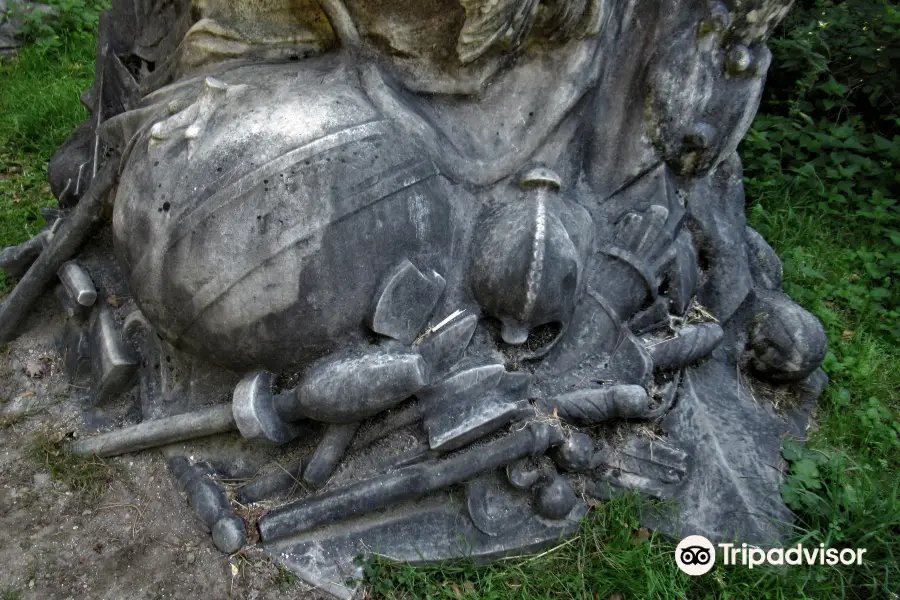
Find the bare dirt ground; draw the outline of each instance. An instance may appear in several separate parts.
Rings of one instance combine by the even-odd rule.
[[[0,351],[0,566],[0,600],[32,599],[134,599],[207,598],[262,599],[318,597],[288,572],[275,565],[254,545],[230,557],[219,552],[167,471],[162,455],[155,450],[111,459],[87,468],[87,473],[97,478],[85,490],[52,452],[49,443],[78,433],[80,420],[77,395],[65,378],[53,341],[54,324],[33,318],[20,339]]]

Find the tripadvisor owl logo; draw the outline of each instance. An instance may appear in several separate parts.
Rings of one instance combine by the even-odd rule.
[[[763,565],[779,566],[814,565],[863,565],[863,555],[868,551],[863,548],[827,548],[822,542],[816,547],[804,547],[801,543],[789,548],[775,547],[765,549],[744,543],[739,546],[733,543],[718,543],[718,547],[722,552],[722,565],[727,566],[745,566],[751,569]],[[716,561],[716,547],[706,538],[699,535],[692,535],[683,539],[676,547],[675,558],[678,569],[691,576],[699,576],[711,571]]]
[[[676,563],[680,570],[691,576],[700,576],[710,571],[714,565],[716,553],[713,544],[705,537],[698,535],[692,535],[683,539],[676,547],[675,556]]]

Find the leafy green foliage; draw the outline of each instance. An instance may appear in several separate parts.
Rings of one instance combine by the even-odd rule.
[[[852,0],[844,2],[825,0],[799,1],[769,44],[773,51],[774,59],[762,112],[785,116],[804,114],[837,122],[850,115],[858,115],[876,131],[884,133],[895,127],[900,96],[900,74],[894,66],[900,57],[900,45],[897,38],[900,15],[896,3],[879,0]]]
[[[829,548],[865,548],[867,552],[863,567],[850,572],[845,580],[859,596],[875,597],[889,593],[891,582],[896,582],[900,543],[897,531],[900,526],[900,481],[885,481],[878,470],[870,465],[857,463],[845,451],[829,451],[813,450],[787,438],[783,446],[782,456],[791,463],[790,473],[783,486],[782,495],[786,502],[800,517],[799,528],[803,531],[802,543],[813,546],[823,542]]]
[[[786,291],[823,321],[828,334],[830,350],[824,364],[832,382],[819,404],[819,430],[811,436],[807,448],[786,440],[782,456],[792,464],[782,495],[797,515],[799,536],[807,543],[868,548],[865,565],[840,577],[818,571],[814,577],[833,580],[850,597],[888,597],[897,588],[900,520],[897,475],[900,464],[900,375],[897,368],[900,346],[900,207],[897,202],[900,179],[900,74],[894,66],[900,56],[900,14],[893,3],[857,0],[839,3],[819,0],[801,3],[784,24],[779,36],[770,42],[775,57],[761,111],[742,146],[751,224],[770,241],[784,261]]]
[[[877,323],[877,328],[900,344],[900,206],[896,200],[900,174],[900,75],[893,66],[900,57],[900,11],[890,3],[858,0],[838,3],[820,0],[794,11],[785,26],[785,35],[772,41],[774,70],[761,111],[742,146],[748,198],[763,199],[772,194],[789,194],[793,205],[826,218],[829,228],[853,236],[853,243],[838,249],[849,272],[848,279],[833,281],[803,265],[807,261],[789,251],[784,257],[786,269],[799,269],[802,281],[792,278],[786,290],[800,301],[833,304]],[[826,324],[834,319],[833,314],[823,310]]]
[[[63,46],[66,42],[78,37],[92,39],[98,28],[100,12],[109,6],[109,0],[43,0],[42,3],[50,7],[50,11],[35,11],[28,5],[12,10],[12,16],[23,23],[20,34],[23,39],[43,51],[57,50]]]

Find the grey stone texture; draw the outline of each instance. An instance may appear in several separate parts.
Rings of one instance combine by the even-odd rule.
[[[524,552],[534,552],[558,543],[560,539],[576,534],[587,509],[578,506],[564,520],[548,520],[536,515],[526,494],[499,487],[491,511],[497,522],[492,524],[503,535],[492,535],[480,530],[469,516],[467,506],[458,501],[454,502],[446,495],[440,495],[415,503],[398,505],[384,514],[348,521],[273,543],[268,546],[270,554],[283,562],[303,579],[340,598],[353,598],[361,588],[362,568],[356,559],[361,556],[366,559],[374,552],[391,559],[418,564],[441,561],[447,556],[466,556],[481,563]]]
[[[95,86],[81,98],[92,114],[50,162],[51,187],[67,212],[42,239],[4,252],[0,261],[23,277],[0,311],[0,337],[7,340],[62,264],[75,259],[91,274],[98,300],[80,311],[71,308],[62,344],[73,376],[92,378],[93,416],[132,393],[144,423],[77,441],[80,451],[114,447],[117,453],[228,432],[196,443],[198,457],[241,466],[250,482],[236,492],[246,503],[291,497],[259,519],[262,547],[312,584],[345,598],[355,593],[360,572],[352,557],[372,551],[403,560],[437,561],[470,553],[481,561],[534,549],[575,531],[588,502],[628,490],[673,503],[668,518],[648,517],[646,523],[676,537],[694,533],[755,543],[775,542],[792,518],[780,497],[779,447],[784,434],[798,435],[827,379],[820,368],[827,344],[822,325],[783,293],[780,261],[761,236],[746,225],[741,161],[735,150],[754,117],[771,57],[764,40],[787,10],[788,0],[681,2],[666,0],[391,1],[329,0],[309,4],[182,0],[134,3],[116,0],[101,20]],[[247,536],[236,519],[220,516],[208,525],[220,550],[233,552]],[[206,474],[195,482],[198,506],[224,506]],[[763,389],[796,398],[787,409]]]
[[[75,261],[68,261],[61,266],[57,273],[70,299],[75,303],[84,307],[91,307],[97,301],[97,292],[89,273],[80,265]]]
[[[276,396],[272,393],[273,375],[267,372],[257,372],[247,375],[235,388],[232,401],[234,419],[238,429],[246,439],[263,438],[278,444],[284,444],[294,439],[303,432],[301,428],[285,421],[276,406]]]
[[[133,381],[137,368],[137,361],[122,340],[121,332],[116,325],[111,310],[105,305],[98,308],[91,326],[90,349],[94,386],[91,391],[91,397],[94,403],[101,403],[127,389]]]
[[[332,424],[326,430],[316,449],[315,453],[309,461],[303,473],[303,481],[313,487],[320,487],[328,480],[343,456],[359,428],[360,423],[349,423],[345,424]]]
[[[554,448],[551,455],[557,466],[566,471],[580,472],[589,470],[592,465],[592,461],[594,454],[595,446],[594,442],[589,435],[579,432],[572,432],[567,438],[564,443]]]
[[[236,552],[243,547],[247,539],[246,527],[243,521],[232,512],[227,493],[222,484],[215,480],[216,470],[207,462],[203,461],[192,464],[185,456],[174,456],[168,459],[168,467],[171,473],[177,480],[179,489],[187,493],[189,501],[197,517],[212,534],[213,542],[219,550],[228,554]]]
[[[18,279],[25,275],[28,269],[40,254],[44,247],[45,241],[47,238],[47,233],[44,232],[16,246],[11,246],[0,251],[0,266],[7,277]]]
[[[85,437],[70,444],[69,448],[73,453],[106,457],[158,447],[178,442],[230,431],[236,429],[230,406],[224,405],[215,405],[207,408],[154,420],[148,420],[132,426],[114,430],[103,434]]]
[[[715,323],[704,323],[696,325],[687,325],[679,330],[677,336],[660,339],[651,339],[648,345],[648,350],[655,369],[664,370],[680,368],[710,355],[723,339],[724,333],[721,327]]]

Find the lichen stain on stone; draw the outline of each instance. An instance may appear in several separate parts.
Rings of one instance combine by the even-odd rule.
[[[735,37],[745,43],[750,43],[764,41],[781,20],[787,15],[793,2],[792,0],[755,0],[751,2],[735,2],[736,19],[733,28]]]
[[[324,51],[335,44],[336,39],[329,20],[317,2],[313,0],[255,0],[243,2],[230,2],[226,0],[197,0],[194,6],[201,19],[191,27],[184,39],[184,65],[196,67],[228,58],[284,59],[301,58]]]

